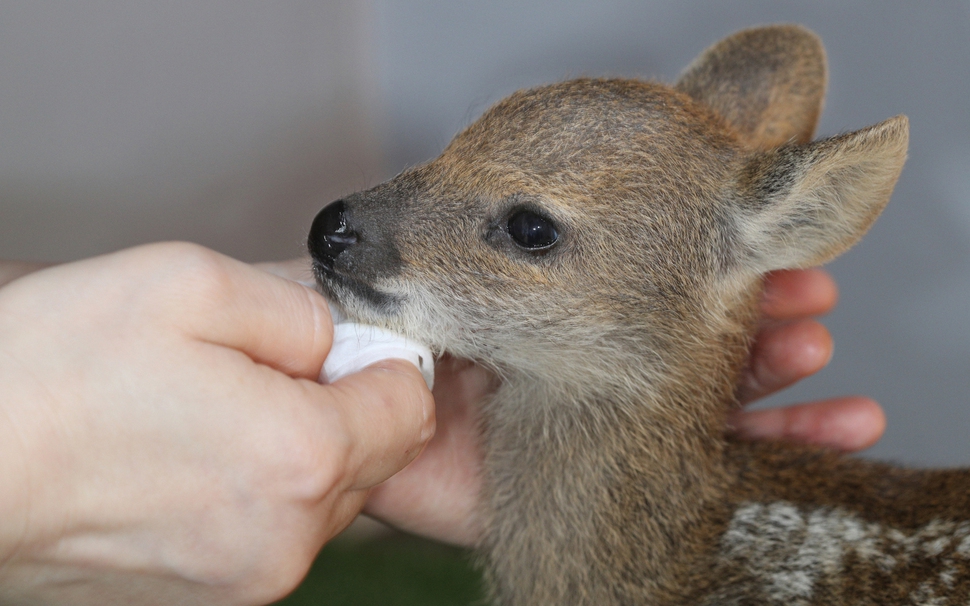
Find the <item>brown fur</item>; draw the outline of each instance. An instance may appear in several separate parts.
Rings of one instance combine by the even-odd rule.
[[[485,455],[484,533],[480,546],[494,600],[502,604],[943,604],[941,595],[970,596],[970,516],[967,472],[912,472],[782,444],[743,444],[724,438],[725,414],[737,404],[735,394],[755,325],[762,275],[767,271],[825,263],[857,241],[884,207],[904,162],[909,131],[902,116],[858,132],[811,143],[825,88],[825,55],[815,35],[792,25],[742,31],[704,52],[674,87],[640,81],[583,79],[514,93],[457,136],[438,159],[320,212],[309,241],[321,289],[359,320],[381,325],[494,368],[503,382],[483,411]],[[554,222],[560,238],[546,250],[527,250],[513,241],[509,219],[526,210]]]

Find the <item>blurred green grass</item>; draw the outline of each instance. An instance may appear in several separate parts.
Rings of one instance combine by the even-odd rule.
[[[402,534],[384,534],[373,538],[337,537],[322,550],[303,583],[289,596],[276,604],[280,606],[440,606],[484,605],[481,576],[471,563],[470,552]]]

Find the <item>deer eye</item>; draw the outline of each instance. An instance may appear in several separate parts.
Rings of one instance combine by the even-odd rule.
[[[555,225],[548,219],[538,214],[528,210],[519,210],[510,217],[507,224],[508,234],[516,244],[523,248],[533,251],[547,249],[556,243],[559,237],[559,233]]]

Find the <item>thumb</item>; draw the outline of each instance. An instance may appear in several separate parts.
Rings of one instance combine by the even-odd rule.
[[[377,363],[328,385],[314,386],[320,393],[328,436],[345,439],[346,455],[345,463],[347,490],[366,489],[382,482],[402,469],[419,454],[435,431],[435,410],[433,398],[420,372],[409,362],[393,359]]]
[[[191,338],[240,351],[255,361],[295,377],[316,379],[332,342],[333,327],[327,302],[320,294],[304,286],[265,272],[242,262],[198,246],[181,243],[166,243],[140,247],[125,253],[125,258],[133,257],[137,260],[147,257],[163,266],[161,270],[142,272],[158,283],[161,275],[169,275],[168,284],[153,298],[156,304],[164,306],[172,324]]]

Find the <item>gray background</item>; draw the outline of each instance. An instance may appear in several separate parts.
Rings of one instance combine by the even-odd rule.
[[[670,80],[704,47],[738,28],[769,22],[801,22],[821,34],[830,55],[830,89],[820,135],[860,128],[899,113],[909,114],[912,131],[910,158],[890,206],[861,245],[831,266],[843,290],[839,309],[826,320],[837,342],[831,367],[771,402],[794,401],[852,393],[871,394],[887,408],[890,429],[869,455],[920,464],[970,463],[970,212],[970,1],[724,1],[468,2],[428,1],[316,2],[310,1],[108,2],[0,1],[0,257],[64,261],[158,239],[194,240],[249,261],[297,256],[310,219],[322,204],[434,156],[451,136],[490,104],[516,88],[582,75],[632,76]]]

